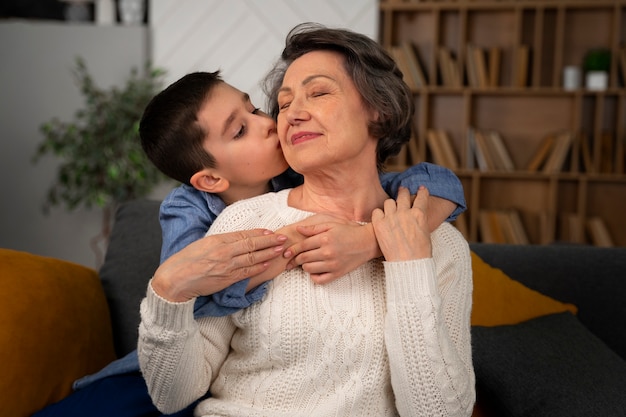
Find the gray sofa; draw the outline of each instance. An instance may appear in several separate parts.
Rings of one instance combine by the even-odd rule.
[[[477,326],[472,327],[474,364],[476,373],[478,400],[474,415],[479,416],[626,416],[626,295],[626,248],[602,248],[572,245],[521,246],[485,244],[471,244],[471,249],[490,265],[500,268],[512,278],[546,295],[578,306],[577,316],[567,313],[551,314],[517,324],[491,327]],[[158,219],[159,201],[137,200],[119,207],[105,261],[99,273],[110,312],[115,354],[120,357],[135,349],[139,319],[138,306],[145,293],[147,283],[159,263],[161,236]]]

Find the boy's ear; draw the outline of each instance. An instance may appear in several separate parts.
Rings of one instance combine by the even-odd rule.
[[[212,193],[220,193],[226,191],[229,187],[229,181],[224,178],[220,177],[215,171],[209,169],[205,169],[196,173],[191,177],[190,182],[193,187],[201,191]]]

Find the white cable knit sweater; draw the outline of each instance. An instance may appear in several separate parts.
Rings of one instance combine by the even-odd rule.
[[[432,234],[433,258],[403,262],[371,261],[345,276],[327,285],[315,285],[301,268],[284,272],[272,280],[264,300],[228,317],[193,319],[193,300],[183,303],[170,303],[156,295],[150,287],[141,307],[142,320],[139,331],[139,362],[153,400],[161,411],[169,413],[182,409],[210,389],[212,397],[201,402],[195,412],[197,416],[445,416],[470,416],[475,398],[474,375],[471,359],[470,322],[472,279],[468,245],[455,228],[445,222]],[[312,215],[287,206],[288,189],[234,204],[227,208],[211,227],[210,234],[261,227],[274,230]]]

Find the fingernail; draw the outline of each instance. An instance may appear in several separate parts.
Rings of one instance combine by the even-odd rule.
[[[283,242],[287,240],[287,236],[283,235],[279,235],[277,238],[279,242],[280,241]]]
[[[282,255],[286,258],[288,258],[292,256],[292,251],[290,250],[288,250]]]
[[[274,250],[276,252],[281,252],[285,249],[284,248],[283,246],[277,246],[279,247],[275,247]]]

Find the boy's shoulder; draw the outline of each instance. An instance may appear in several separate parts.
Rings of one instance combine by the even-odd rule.
[[[181,184],[181,185],[171,190],[163,200],[161,204],[161,211],[172,209],[196,208],[204,211],[208,211],[218,215],[225,207],[225,203],[218,195],[199,190],[187,184]]]

